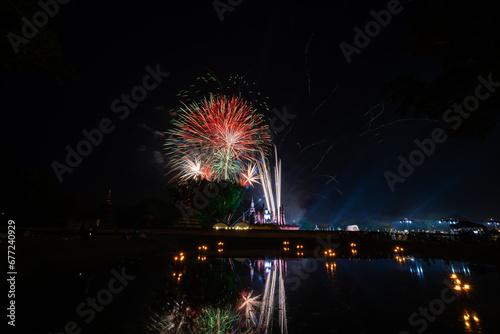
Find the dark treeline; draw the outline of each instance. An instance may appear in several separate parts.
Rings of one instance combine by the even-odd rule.
[[[2,220],[9,219],[15,220],[18,227],[62,227],[84,225],[88,226],[102,217],[106,198],[104,197],[100,201],[78,194],[66,194],[61,192],[54,177],[48,173],[29,166],[23,165],[13,158],[2,156],[0,160],[0,176],[2,192],[2,199],[0,205]],[[175,206],[174,200],[167,198],[163,199],[157,198],[145,198],[134,204],[112,204],[111,211],[117,227],[166,227],[173,221],[180,217],[180,212]]]

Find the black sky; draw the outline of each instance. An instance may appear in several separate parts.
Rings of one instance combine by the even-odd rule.
[[[81,130],[95,128],[103,118],[110,118],[117,127],[70,173],[66,173],[58,187],[64,193],[81,193],[96,199],[103,199],[108,188],[113,188],[114,203],[135,202],[146,197],[165,196],[166,172],[162,133],[167,130],[172,117],[167,110],[179,104],[176,94],[208,71],[221,78],[242,74],[270,99],[271,108],[284,109],[296,116],[274,139],[283,165],[283,190],[288,219],[307,219],[319,223],[343,222],[354,219],[397,220],[406,216],[423,220],[433,215],[442,216],[460,215],[478,221],[500,216],[498,174],[500,167],[498,125],[487,141],[454,139],[438,144],[434,153],[392,193],[384,177],[385,171],[397,172],[399,154],[406,157],[415,149],[414,139],[429,138],[433,129],[444,125],[429,121],[399,121],[408,117],[393,113],[394,109],[380,94],[381,86],[397,75],[418,73],[422,78],[431,79],[439,73],[436,60],[405,56],[389,56],[410,49],[412,45],[406,26],[421,1],[402,1],[403,12],[393,16],[391,22],[348,64],[339,47],[342,41],[353,44],[354,28],[371,20],[370,11],[386,9],[388,1],[337,1],[324,4],[282,1],[243,1],[220,20],[212,1],[189,2],[127,1],[73,1],[59,9],[46,28],[56,34],[64,60],[76,69],[77,78],[68,78],[60,85],[52,68],[22,73],[10,68],[4,69],[0,95],[2,151],[17,158],[23,163],[48,172],[57,180],[51,166],[54,160],[64,163],[67,145],[74,147],[83,137]],[[127,118],[120,120],[110,107],[112,101],[142,82],[147,66],[157,66],[170,74]],[[258,187],[247,191],[247,198],[261,196],[263,191]],[[20,32],[20,24],[12,26],[11,31]]]

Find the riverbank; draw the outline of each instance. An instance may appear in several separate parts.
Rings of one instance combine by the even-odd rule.
[[[18,237],[16,244],[16,262],[20,280],[30,281],[34,279],[56,277],[67,274],[95,270],[104,266],[151,256],[173,256],[177,253],[184,252],[188,260],[201,255],[211,257],[235,257],[240,258],[270,256],[278,256],[291,258],[323,256],[326,249],[332,249],[336,257],[383,258],[394,256],[395,246],[403,247],[403,255],[423,258],[462,261],[484,264],[500,265],[500,242],[460,241],[428,241],[394,240],[383,238],[379,235],[370,235],[352,232],[344,234],[333,231],[220,231],[193,229],[180,229],[153,233],[147,230],[124,239],[124,233],[98,233],[89,238],[74,234],[47,235],[35,237]],[[201,246],[207,246],[207,250],[201,252],[197,249]]]

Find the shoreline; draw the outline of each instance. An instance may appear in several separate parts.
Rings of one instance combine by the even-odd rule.
[[[101,267],[125,261],[158,256],[173,256],[179,252],[184,252],[188,259],[199,256],[198,246],[205,245],[209,248],[203,254],[209,257],[234,257],[241,258],[270,256],[292,258],[322,257],[323,252],[328,248],[332,249],[338,258],[346,258],[353,257],[363,259],[390,258],[395,255],[394,248],[399,246],[405,249],[402,255],[426,259],[440,259],[454,261],[460,261],[500,266],[500,243],[488,241],[478,242],[455,241],[451,242],[372,239],[359,232],[350,232],[344,236],[336,231],[221,231],[194,229],[168,230],[169,233],[147,234],[141,230],[145,237],[130,237],[124,240],[123,233],[95,233],[96,239],[88,239],[78,234],[67,234],[26,237],[19,236],[17,240],[17,262],[20,280],[28,282],[36,279],[56,277],[84,270],[96,270]],[[351,252],[351,242],[357,243],[355,257]],[[217,252],[218,242],[224,242],[223,252]],[[297,256],[297,245],[302,246],[303,256]],[[283,241],[288,241],[289,252],[283,250]]]

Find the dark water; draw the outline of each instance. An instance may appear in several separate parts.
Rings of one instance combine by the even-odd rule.
[[[435,260],[426,260],[409,257],[370,260],[350,258],[263,259],[209,258],[205,260],[187,256],[183,261],[158,257],[126,263],[91,273],[84,272],[56,279],[42,280],[33,284],[20,284],[17,297],[18,313],[18,330],[29,333],[148,333],[147,325],[158,324],[159,319],[178,325],[182,316],[188,322],[209,306],[225,310],[234,309],[242,291],[251,291],[262,299],[269,272],[275,264],[282,266],[288,333],[439,333],[497,333],[499,328],[500,300],[499,274],[496,267]],[[276,286],[271,328],[274,333],[279,332],[279,280],[275,279]],[[453,292],[449,282],[454,272],[461,281],[459,285],[469,284],[471,289]]]

